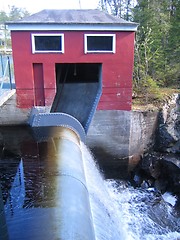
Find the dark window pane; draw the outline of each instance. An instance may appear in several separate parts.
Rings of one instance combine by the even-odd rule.
[[[113,50],[112,45],[113,47],[113,37],[111,36],[87,36],[87,50],[90,51],[111,51]]]
[[[62,43],[61,36],[35,36],[35,50],[38,51],[62,51]]]

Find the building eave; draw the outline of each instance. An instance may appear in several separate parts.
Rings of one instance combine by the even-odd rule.
[[[63,23],[65,24],[59,23],[24,23],[20,22],[22,23],[7,23],[8,27],[9,30],[14,31],[137,31],[138,24],[134,23],[132,23],[126,24],[128,23],[122,24],[124,23],[118,24],[105,24],[107,23],[101,24],[103,23],[97,24],[90,23],[92,24],[75,24]]]

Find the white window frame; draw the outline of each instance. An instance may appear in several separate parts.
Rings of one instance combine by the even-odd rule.
[[[33,33],[32,35],[31,33],[32,47],[32,51],[33,55],[35,53],[64,53],[64,34],[54,33],[50,34],[52,33]],[[37,36],[60,36],[61,38],[61,48],[62,50],[37,50],[35,48],[35,37]]]
[[[115,53],[116,51],[116,34],[84,34],[84,50],[85,54],[90,53]],[[88,36],[100,36],[98,37],[103,36],[101,37],[106,36],[111,36],[112,38],[112,50],[108,51],[110,50],[88,50],[87,47],[87,40]]]

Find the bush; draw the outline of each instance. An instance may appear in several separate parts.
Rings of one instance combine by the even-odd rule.
[[[146,103],[153,101],[158,101],[162,100],[162,95],[159,87],[156,81],[154,80],[149,76],[148,76],[142,80],[138,87],[134,88],[134,90],[137,94],[138,95],[144,96]]]

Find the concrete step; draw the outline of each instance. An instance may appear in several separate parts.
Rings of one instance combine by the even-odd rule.
[[[9,90],[11,89],[0,89],[0,106],[1,106],[12,96],[13,96],[16,91],[15,89]]]

